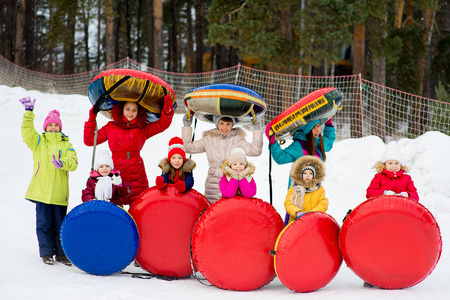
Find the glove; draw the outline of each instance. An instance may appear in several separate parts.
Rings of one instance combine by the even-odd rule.
[[[165,95],[164,101],[164,105],[163,110],[164,114],[169,115],[173,114],[174,113],[172,100],[170,96],[171,95]]]
[[[24,106],[26,111],[33,111],[36,99],[32,99],[34,100],[32,102],[30,97],[26,98],[19,99],[19,100]]]
[[[226,171],[230,174],[231,178],[233,178],[239,180],[239,176],[238,173],[237,173],[228,166],[225,166],[224,170],[225,168],[225,172]]]
[[[156,179],[156,183],[155,181],[157,188],[162,189],[166,187],[167,185],[168,184],[164,182],[164,178],[161,176],[157,176]]]
[[[96,120],[97,114],[95,111],[95,106],[94,106],[90,109],[89,113],[89,117],[88,121],[90,122],[94,122]]]
[[[61,169],[62,165],[63,167],[63,162],[61,160],[56,158],[54,154],[53,153],[53,158],[52,162],[58,170]]]
[[[302,211],[296,213],[296,219],[297,219],[306,214],[306,212],[300,212]]]
[[[383,193],[383,195],[396,195],[396,193],[392,191],[388,190],[385,190]]]
[[[111,180],[113,185],[120,186],[122,186],[122,180],[121,176],[117,173],[113,174],[113,175]]]
[[[251,169],[252,168],[248,167],[247,168],[242,171],[242,172],[238,174],[239,176],[239,180],[244,178],[250,173]]]
[[[325,125],[332,126],[333,126],[332,122],[332,118],[328,119],[325,124]]]
[[[187,127],[190,127],[192,124],[192,117],[189,119],[187,115],[188,114],[184,115],[183,120],[183,125]]]
[[[258,121],[254,122],[251,123],[253,131],[254,130],[261,130],[262,126],[262,120],[256,120]]]
[[[267,137],[269,140],[269,144],[271,145],[275,143],[276,141],[274,136],[272,135],[270,135],[271,125],[270,121],[266,127],[265,132],[265,133]]]
[[[409,197],[408,193],[406,192],[402,192],[398,194],[397,195],[405,197]]]
[[[186,191],[186,186],[184,181],[180,180],[176,182],[175,185],[176,189],[180,192],[182,192]]]

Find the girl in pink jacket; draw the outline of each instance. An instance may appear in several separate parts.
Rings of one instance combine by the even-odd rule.
[[[241,148],[236,148],[231,151],[229,158],[222,163],[221,167],[223,175],[220,181],[219,185],[223,198],[231,198],[237,195],[249,198],[255,196],[257,190],[255,182],[251,175],[254,173],[255,167],[250,163],[248,163],[245,155],[245,151]]]
[[[377,196],[384,195],[396,195],[410,198],[415,201],[419,201],[419,196],[410,175],[406,174],[408,172],[408,168],[402,163],[402,157],[395,146],[388,146],[383,155],[381,161],[377,162],[374,167],[377,171],[368,188],[366,194],[367,199]]]

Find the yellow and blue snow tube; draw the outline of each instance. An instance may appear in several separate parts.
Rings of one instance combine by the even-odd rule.
[[[214,122],[214,116],[226,116],[234,118],[237,123],[247,123],[254,122],[263,116],[266,110],[266,104],[264,99],[257,93],[249,88],[233,84],[212,84],[195,88],[191,90],[185,95],[184,102],[185,107],[189,115],[193,115],[199,119],[205,121]]]

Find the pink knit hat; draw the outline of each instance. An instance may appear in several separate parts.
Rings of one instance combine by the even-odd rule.
[[[57,123],[60,127],[61,132],[62,130],[62,125],[60,117],[60,112],[57,110],[54,110],[50,111],[44,122],[43,127],[44,131],[45,131],[47,126],[51,123]]]

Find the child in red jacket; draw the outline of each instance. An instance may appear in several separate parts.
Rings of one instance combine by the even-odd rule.
[[[402,157],[397,148],[391,145],[387,147],[382,157],[381,161],[377,162],[374,168],[376,169],[377,173],[372,180],[367,190],[366,195],[367,199],[381,195],[396,195],[406,197],[419,202],[419,197],[416,189],[410,175],[406,174],[408,172],[408,168],[403,163]]]
[[[122,207],[124,203],[121,200],[127,197],[131,192],[130,184],[122,181],[119,170],[115,169],[112,159],[107,150],[103,150],[98,152],[96,157],[95,170],[91,171],[89,179],[87,180],[86,187],[82,192],[82,201],[85,202],[93,200],[105,200]]]

